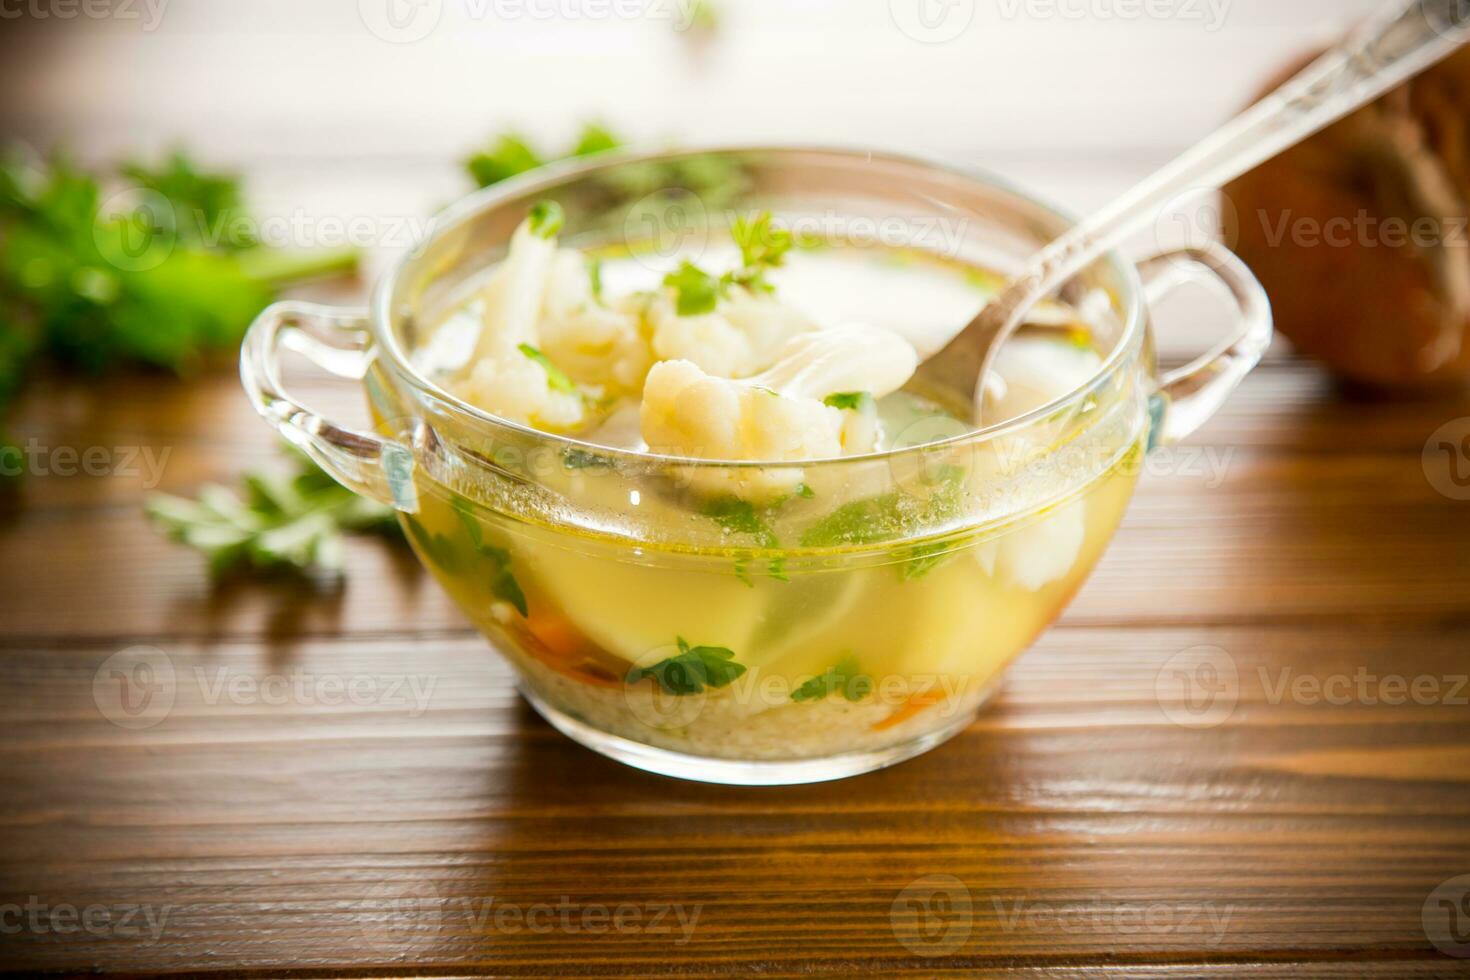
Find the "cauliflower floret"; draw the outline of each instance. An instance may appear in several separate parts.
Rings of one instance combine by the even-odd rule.
[[[746,377],[763,370],[776,360],[783,345],[793,336],[816,329],[816,324],[799,311],[782,304],[769,295],[753,293],[745,288],[732,287],[714,312],[685,316],[678,315],[676,293],[670,289],[661,290],[649,304],[647,315],[651,330],[653,350],[659,359],[682,359],[697,365],[708,375],[725,378]]]
[[[500,417],[546,430],[563,431],[575,428],[586,420],[587,408],[583,395],[530,356],[518,350],[505,355],[483,358],[475,363],[468,376],[451,386],[452,392],[461,399]]]
[[[503,418],[552,430],[568,430],[586,421],[587,403],[578,387],[538,347],[547,292],[559,260],[555,237],[561,223],[561,211],[554,203],[537,204],[512,235],[508,255],[484,289],[482,322],[468,375],[449,386],[458,397]]]
[[[561,225],[560,209],[553,204],[543,203],[532,209],[531,215],[518,226],[512,236],[507,257],[488,282],[483,293],[482,327],[475,351],[476,359],[502,356],[516,352],[522,344],[536,346],[544,298],[557,250],[555,236]]]
[[[644,389],[641,419],[644,440],[654,451],[701,458],[779,462],[829,458],[871,450],[878,440],[874,399],[904,384],[918,360],[909,343],[890,331],[857,325],[795,336],[782,349],[780,359],[768,372],[739,381],[714,377],[689,360],[660,361],[649,373]],[[705,493],[732,493],[747,499],[770,499],[794,491],[803,478],[800,468],[765,467],[692,474]],[[861,395],[848,410],[823,402],[831,394]],[[850,417],[869,413],[874,417],[854,423]]]
[[[1075,501],[1044,514],[1033,524],[1007,532],[997,539],[978,546],[974,552],[975,559],[989,575],[998,576],[1009,584],[1031,591],[1038,591],[1044,586],[1065,577],[1075,563],[1085,541],[1085,505],[1083,501]]]
[[[654,365],[646,381],[641,412],[643,440],[656,452],[712,459],[777,461],[825,458],[841,455],[842,412],[812,399],[787,397],[770,389],[711,376],[689,361],[665,360]],[[712,495],[731,494],[748,499],[768,500],[793,492],[803,479],[800,468],[734,468],[724,471],[690,472],[699,490]]]
[[[553,260],[544,295],[540,334],[542,351],[576,381],[599,385],[611,391],[638,392],[652,362],[652,353],[640,330],[640,318],[635,311],[608,308],[593,293],[591,271],[585,257],[576,250],[563,249],[557,252]]]

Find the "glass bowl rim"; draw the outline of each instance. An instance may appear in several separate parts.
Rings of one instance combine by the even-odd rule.
[[[569,452],[589,454],[625,463],[710,470],[814,467],[883,462],[1009,435],[1039,422],[1104,386],[1140,344],[1146,319],[1141,281],[1135,264],[1113,249],[1099,258],[1117,273],[1121,288],[1117,298],[1125,313],[1122,331],[1111,352],[1088,379],[1058,397],[1019,416],[923,444],[848,456],[792,460],[727,460],[680,456],[607,446],[505,419],[461,400],[420,374],[405,355],[391,326],[394,296],[410,267],[440,239],[510,199],[551,192],[563,184],[607,168],[709,155],[822,154],[881,161],[925,169],[997,190],[1064,223],[1076,223],[1075,215],[985,169],[955,166],[915,155],[837,144],[803,143],[768,144],[690,143],[674,148],[626,148],[550,164],[473,192],[441,210],[432,219],[425,235],[384,273],[373,290],[368,320],[377,362],[384,363],[399,382],[451,410],[457,421],[469,421],[492,432],[504,431]]]

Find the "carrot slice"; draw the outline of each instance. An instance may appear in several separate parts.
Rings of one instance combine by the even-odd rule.
[[[893,727],[913,717],[928,708],[943,701],[944,697],[942,692],[933,688],[928,688],[912,695],[892,713],[887,717],[871,726],[873,731],[882,731]]]
[[[552,670],[589,685],[607,688],[621,688],[627,668],[621,661],[597,647],[568,621],[559,617],[538,612],[526,625],[520,636],[526,651]]]

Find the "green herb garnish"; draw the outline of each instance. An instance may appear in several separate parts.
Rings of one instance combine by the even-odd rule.
[[[508,549],[491,544],[485,540],[481,522],[473,510],[473,505],[465,498],[457,495],[452,498],[452,504],[470,538],[475,551],[491,565],[490,587],[493,595],[511,604],[524,617],[529,615],[528,604],[522,589],[511,570],[512,559]]]
[[[480,187],[486,187],[541,166],[544,162],[523,137],[515,133],[507,133],[500,136],[486,149],[472,155],[465,163],[466,168]]]
[[[722,296],[728,295],[730,288],[740,287],[753,291],[771,293],[775,288],[766,280],[766,272],[784,264],[786,254],[793,245],[791,233],[772,226],[770,212],[764,212],[751,222],[740,216],[733,223],[731,233],[741,251],[742,267],[717,278],[687,260],[664,278],[663,285],[676,290],[676,308],[679,316],[691,316],[713,312]]]
[[[676,291],[676,311],[679,316],[694,316],[713,312],[716,308],[721,289],[720,281],[711,276],[689,261],[683,261],[677,270],[666,275],[662,284]]]
[[[593,257],[587,263],[591,294],[596,299],[600,301],[603,295],[602,268],[603,263],[601,258]]]
[[[307,278],[355,270],[355,251],[296,255],[258,246],[239,202],[239,187],[233,177],[206,173],[176,153],[158,170],[131,163],[120,171],[122,188],[108,198],[101,190],[105,181],[110,191],[119,173],[85,171],[59,156],[34,165],[13,154],[0,159],[0,411],[19,390],[32,366],[44,358],[59,366],[91,372],[139,363],[182,373],[198,367],[211,353],[232,350],[253,318],[285,284]]]
[[[828,396],[823,400],[825,405],[843,410],[864,411],[876,403],[874,397],[869,391],[855,392],[835,393]]]
[[[947,464],[939,468],[928,481],[933,490],[927,497],[893,492],[844,504],[807,528],[799,540],[803,547],[822,548],[876,544],[902,538],[907,531],[918,526],[943,521],[958,515],[965,502],[964,469]],[[920,579],[938,565],[951,549],[949,542],[931,543],[914,545],[908,552],[909,557],[898,566],[898,574],[905,580]]]
[[[604,126],[595,122],[585,124],[571,153],[575,157],[586,157],[613,150],[622,147],[622,140]]]
[[[554,391],[570,394],[576,394],[578,390],[576,385],[569,377],[538,349],[528,344],[522,343],[517,348],[522,354],[542,367],[547,376],[548,386]]]
[[[711,501],[704,506],[703,514],[716,522],[728,533],[749,535],[754,538],[759,546],[766,549],[778,548],[780,544],[778,537],[760,512],[749,502],[735,497],[726,497]]]
[[[243,494],[220,485],[206,485],[196,501],[160,493],[151,495],[146,506],[149,516],[172,537],[206,554],[212,575],[236,571],[308,571],[315,567],[338,572],[342,566],[341,532],[380,531],[398,534],[394,511],[340,486],[306,456],[298,454],[296,473],[281,478],[252,473],[242,477]]]
[[[681,696],[701,693],[707,688],[723,688],[747,672],[746,667],[734,661],[734,652],[724,647],[702,646],[692,647],[680,636],[677,642],[680,653],[647,668],[634,667],[627,676],[627,684],[634,684],[648,677],[653,677],[665,693]]]
[[[563,227],[565,216],[562,207],[554,200],[541,200],[532,206],[528,216],[531,233],[545,239],[553,239]]]
[[[849,655],[842,658],[837,664],[800,685],[792,694],[792,701],[803,702],[821,700],[835,693],[841,693],[844,698],[851,702],[861,701],[871,693],[874,685],[871,677],[860,672],[854,658]]]
[[[567,469],[576,470],[591,468],[610,468],[615,465],[613,460],[604,456],[578,449],[566,449],[563,454],[563,464]]]
[[[766,279],[766,272],[784,265],[786,255],[793,246],[793,238],[789,231],[775,227],[772,222],[772,216],[768,210],[751,221],[741,216],[736,219],[731,228],[731,234],[741,252],[742,268],[725,276],[723,281],[755,291],[771,292],[775,289]]]
[[[602,125],[592,122],[585,124],[575,144],[570,151],[548,157],[542,156],[521,134],[510,132],[500,135],[485,149],[475,153],[464,162],[464,166],[476,183],[482,188],[519,175],[551,162],[572,157],[585,157],[615,149],[622,145],[618,137]]]

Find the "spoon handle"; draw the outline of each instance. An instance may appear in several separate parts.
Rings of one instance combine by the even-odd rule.
[[[972,398],[983,389],[982,381],[1005,338],[1021,323],[1026,310],[1148,223],[1177,198],[1223,185],[1374,99],[1447,56],[1470,37],[1470,5],[1461,0],[1402,0],[1387,6],[1290,81],[1138,185],[1048,245],[954,342],[931,361],[937,364],[956,354],[975,371],[962,384],[973,387]]]

